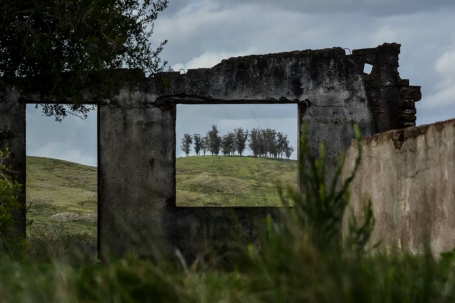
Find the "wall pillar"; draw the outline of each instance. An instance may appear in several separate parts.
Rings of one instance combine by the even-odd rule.
[[[121,256],[128,252],[140,255],[150,255],[156,243],[164,237],[162,228],[163,224],[162,220],[167,208],[167,203],[175,203],[175,105],[165,104],[160,106],[136,99],[131,95],[126,94],[114,102],[105,103],[100,105],[99,136],[99,172],[98,249],[101,259],[106,260],[111,255]]]
[[[26,139],[25,135],[26,129],[26,116],[25,111],[26,107],[25,103],[19,103],[19,93],[14,89],[9,89],[0,94],[0,149],[4,151],[7,147],[11,152],[11,156],[6,164],[11,165],[12,169],[17,175],[17,181],[21,184],[23,184],[23,191],[19,198],[19,202],[21,206],[20,210],[14,213],[16,222],[15,229],[15,234],[19,237],[25,238],[26,232],[26,214],[25,210],[26,198],[25,192],[26,172]]]

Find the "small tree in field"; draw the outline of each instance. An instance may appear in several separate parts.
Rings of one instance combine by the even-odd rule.
[[[260,156],[260,129],[256,128],[255,128],[251,130],[249,141],[249,147],[253,152],[254,157],[256,157]]]
[[[214,154],[217,155],[220,153],[221,142],[221,138],[218,135],[219,132],[216,125],[212,125],[212,130],[207,133],[209,149],[212,155]]]
[[[208,136],[206,136],[202,138],[201,146],[201,150],[202,150],[204,157],[206,154],[206,153],[209,149],[209,143],[208,143],[209,141]]]
[[[200,154],[200,150],[202,149],[203,142],[203,138],[199,135],[201,134],[195,134],[193,135],[194,143],[194,148],[197,156],[201,155]],[[205,152],[204,153],[205,155]]]
[[[191,135],[187,133],[188,134],[184,134],[184,136],[181,141],[181,147],[180,145],[181,150],[186,154],[187,158],[191,150],[192,138],[192,136]]]
[[[221,142],[221,147],[223,155],[233,155],[235,152],[236,146],[235,139],[235,134],[230,132],[222,137]]]
[[[289,159],[292,154],[294,150],[295,149],[291,146],[286,145],[285,147],[285,151],[284,149],[285,153],[286,159]]]
[[[238,129],[234,129],[235,143],[236,149],[239,155],[242,156],[242,154],[246,147],[246,142],[248,138],[248,134],[249,136],[248,130],[244,131],[240,126]]]

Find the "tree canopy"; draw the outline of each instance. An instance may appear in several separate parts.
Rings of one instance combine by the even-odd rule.
[[[219,136],[219,131],[216,125],[212,125],[212,129],[203,137],[199,134],[190,135],[185,133],[181,141],[181,150],[188,156],[191,150],[191,145],[194,139],[195,146],[194,146],[196,155],[199,156],[201,150],[205,156],[207,149],[213,155],[217,155],[221,152],[224,156],[233,155],[237,152],[239,156],[242,156],[245,149],[250,149],[255,157],[264,157],[283,158],[283,154],[288,160],[294,151],[293,147],[289,145],[290,143],[285,134],[269,128],[265,129],[253,128],[250,132],[241,128],[236,128],[233,132],[229,132],[223,136]],[[249,139],[249,145],[246,144]]]
[[[66,115],[66,109],[60,104],[67,103],[77,103],[69,107],[76,113],[84,115],[90,108],[80,103],[89,91],[94,99],[111,97],[116,94],[118,88],[142,80],[145,74],[153,74],[162,70],[167,62],[161,62],[159,55],[167,41],[162,41],[156,49],[152,48],[150,40],[158,14],[167,7],[169,0],[8,0],[0,0],[0,90],[8,86],[13,86],[20,90],[23,96],[33,96],[42,102],[43,110],[46,115],[60,119]],[[126,68],[133,70],[127,74],[121,70]],[[44,104],[52,101],[55,104]]]

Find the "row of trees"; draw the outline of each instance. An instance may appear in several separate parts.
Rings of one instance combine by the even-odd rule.
[[[197,156],[204,155],[209,152],[213,155],[219,155],[221,152],[224,156],[239,154],[241,157],[246,149],[250,149],[255,157],[264,157],[283,158],[284,155],[288,160],[295,149],[290,145],[286,135],[273,129],[268,128],[264,129],[255,128],[250,131],[237,128],[223,136],[219,136],[219,132],[216,125],[212,125],[212,129],[204,136],[197,134],[192,135],[187,133],[182,137],[180,147],[183,152],[188,156],[192,149],[193,142],[194,144],[194,150]]]

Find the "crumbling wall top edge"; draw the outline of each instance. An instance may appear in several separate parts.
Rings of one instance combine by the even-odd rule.
[[[441,131],[446,128],[451,126],[455,128],[455,119],[451,119],[443,121],[439,121],[435,123],[399,129],[392,130],[380,133],[370,136],[366,136],[362,137],[361,141],[362,145],[369,145],[375,143],[387,141],[391,140],[396,141],[400,141],[404,142],[409,138],[415,138],[420,135],[428,133],[429,129],[434,129],[437,131]],[[356,146],[356,141],[354,138],[351,143],[351,146]]]

